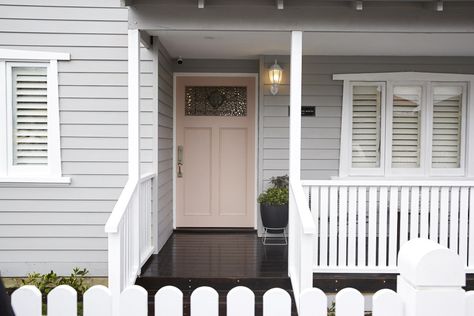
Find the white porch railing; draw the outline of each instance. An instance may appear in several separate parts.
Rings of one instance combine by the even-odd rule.
[[[148,174],[143,176],[138,180],[129,180],[123,190],[105,226],[105,230],[108,235],[108,270],[109,287],[114,297],[118,297],[121,291],[126,287],[134,284],[142,266],[154,252],[154,247],[152,233],[153,189],[155,174]]]
[[[313,278],[312,266],[313,250],[313,241],[316,230],[311,215],[301,184],[299,181],[290,181],[289,192],[289,247],[288,268],[297,308],[299,309],[299,297],[304,290],[312,288]]]
[[[466,266],[466,272],[474,272],[474,181],[420,181],[333,180],[329,181],[302,181],[316,227],[315,254],[313,262],[314,272],[393,273],[397,272],[397,253],[401,246],[414,237],[428,238],[457,252]]]

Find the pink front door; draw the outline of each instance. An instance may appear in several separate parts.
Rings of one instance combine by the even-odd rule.
[[[177,194],[176,227],[255,227],[255,221],[255,88],[255,77],[191,77],[179,76],[176,80],[176,111],[177,179],[176,184]]]

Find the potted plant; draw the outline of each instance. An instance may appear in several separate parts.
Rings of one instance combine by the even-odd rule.
[[[287,175],[282,176],[272,177],[270,180],[271,186],[259,195],[258,200],[260,204],[260,210],[263,226],[267,229],[269,233],[281,233],[288,223],[288,201],[289,197],[288,188],[289,180]]]

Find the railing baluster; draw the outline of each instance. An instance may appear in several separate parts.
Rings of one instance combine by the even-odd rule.
[[[469,200],[469,187],[462,187],[460,190],[460,209],[459,226],[460,224],[459,231],[459,253],[463,261],[466,266],[468,265],[467,254],[468,256],[468,247],[467,249],[468,241],[468,222]],[[471,221],[474,221],[474,220],[471,216]]]
[[[313,262],[316,266],[320,257],[320,251],[319,242],[320,238],[319,231],[319,222],[320,210],[319,205],[320,201],[319,188],[318,186],[311,186],[310,189],[311,201],[310,208],[315,226],[315,234],[313,242],[314,253],[313,256]]]
[[[410,230],[409,239],[411,239],[418,238],[419,234],[419,197],[420,193],[419,191],[419,187],[412,187],[411,190],[410,212]]]
[[[402,187],[400,193],[401,197],[400,198],[400,213],[401,211],[400,218],[400,238],[399,236],[400,243],[400,247],[402,247],[404,243],[408,241],[409,216],[409,199],[410,187]]]
[[[430,200],[429,193],[429,187],[422,187],[421,190],[421,198],[420,219],[420,237],[423,238],[428,238],[429,234],[429,204]]]
[[[449,248],[458,253],[458,247],[459,219],[458,221],[459,215],[459,187],[451,187],[450,198],[450,220],[449,243]]]
[[[473,270],[474,272],[474,219],[474,188],[470,186],[470,191],[469,196],[470,194],[469,205],[469,219],[470,217],[469,226],[469,252],[468,267],[470,267],[472,272]]]
[[[430,234],[429,239],[434,241],[438,243],[439,241],[439,187],[431,187],[430,198]]]
[[[388,263],[389,267],[396,267],[397,263],[397,255],[398,251],[397,247],[398,237],[398,231],[400,223],[398,219],[399,211],[398,205],[399,203],[399,187],[390,187],[390,197],[389,220],[389,250]]]
[[[378,238],[379,242],[378,257],[378,266],[383,266],[383,267],[387,266],[387,239],[388,217],[388,187],[381,187],[380,190],[379,201],[380,199],[379,206],[379,227]]]
[[[356,247],[357,231],[357,187],[349,187],[349,199],[348,220],[349,218],[348,225],[348,266],[352,267],[356,267],[356,261],[357,251]]]
[[[440,238],[439,243],[444,246],[448,247],[449,227],[449,187],[442,187],[441,189],[440,202],[440,216],[439,220],[440,226],[440,233],[439,231]]]
[[[321,201],[320,208],[320,263],[319,261],[320,266],[324,267],[328,266],[328,224],[329,220],[328,213],[328,203],[329,205],[328,196],[328,187],[321,187],[320,192],[320,197]]]
[[[338,263],[339,266],[346,266],[347,264],[347,222],[347,187],[340,187],[339,190],[339,232]]]
[[[377,250],[377,246],[376,242],[377,236],[377,187],[369,187],[369,206],[368,229],[368,266],[372,267],[376,267]]]
[[[330,222],[329,227],[330,228],[329,235],[329,250],[328,248],[329,256],[329,267],[337,267],[337,249],[338,227],[338,187],[330,187],[330,194],[329,201],[330,205],[329,212],[330,216],[329,218]]]
[[[367,198],[366,196],[367,192],[365,187],[358,187],[358,198],[357,211],[358,215],[357,224],[358,228],[357,233],[358,238],[357,241],[357,266],[362,267],[366,266],[366,234],[367,212],[366,210],[367,206],[366,202]]]

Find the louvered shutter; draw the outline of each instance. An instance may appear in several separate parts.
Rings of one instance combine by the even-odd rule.
[[[394,87],[393,93],[392,128],[392,151],[391,155],[393,168],[418,168],[420,165],[420,152],[421,118],[421,103],[422,87],[413,86],[411,87]]]
[[[353,86],[352,103],[352,168],[376,168],[380,166],[380,144],[381,124],[380,120],[381,104],[381,86],[377,85],[371,86]]]
[[[47,132],[48,128],[47,105],[47,68],[43,67],[14,67],[12,70],[12,87],[13,91],[12,95],[13,133],[13,165],[44,165],[48,163],[48,139]]]
[[[433,88],[432,96],[433,100],[433,124],[432,147],[432,168],[460,168],[461,129],[461,121],[463,98],[463,88],[453,86],[447,87],[437,86]]]

